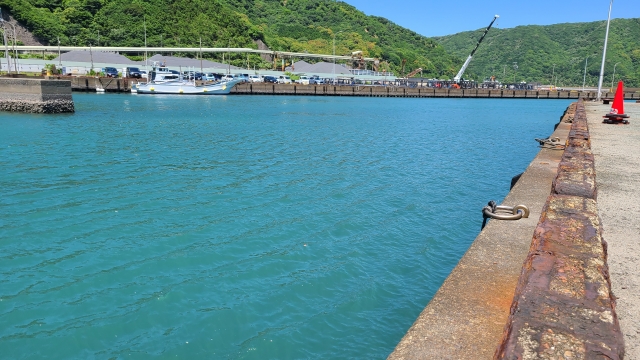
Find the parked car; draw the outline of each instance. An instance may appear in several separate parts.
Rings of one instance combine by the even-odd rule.
[[[183,72],[183,77],[184,79],[193,80],[203,80],[203,78],[204,74],[199,72],[190,71],[187,71]]]
[[[278,79],[276,77],[272,76],[264,76],[263,81],[265,83],[278,83]]]
[[[135,67],[126,67],[125,71],[126,71],[125,77],[135,78],[141,78],[141,73],[139,68]]]
[[[249,80],[247,76],[246,78],[244,74],[236,74],[232,77],[235,78],[233,79],[240,80],[240,83],[245,83],[249,82]]]
[[[231,74],[226,74],[228,75],[224,75],[221,79],[223,81],[230,81],[234,79],[234,76]]]
[[[297,81],[296,79],[296,83],[303,85],[308,85],[310,84],[310,80],[308,76],[300,76],[300,77]]]
[[[116,68],[112,67],[105,67],[104,70],[106,77],[117,78],[118,76],[118,71]]]
[[[149,80],[148,79],[148,72],[145,70],[140,70],[140,76],[141,78]]]
[[[280,75],[278,78],[278,83],[283,84],[290,84],[292,83],[290,77],[286,75]]]
[[[207,73],[203,78],[204,80],[211,81],[215,81],[222,78],[222,75],[213,73]]]
[[[322,79],[317,75],[312,75],[309,79],[309,84],[324,84],[324,80]]]
[[[250,75],[249,78],[249,82],[254,83],[262,82],[262,78],[258,75]]]

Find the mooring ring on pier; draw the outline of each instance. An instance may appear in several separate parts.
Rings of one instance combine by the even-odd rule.
[[[499,207],[494,201],[490,201],[482,210],[484,219],[489,218],[500,220],[518,220],[522,218],[528,218],[530,213],[528,207],[524,205],[518,205],[514,207],[501,205]]]
[[[560,150],[564,150],[565,149],[565,145],[560,142],[560,138],[556,137],[552,137],[554,138],[548,138],[544,139],[536,138],[535,139],[540,145],[540,147]]]

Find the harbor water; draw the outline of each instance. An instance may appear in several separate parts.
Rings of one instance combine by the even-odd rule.
[[[115,94],[74,94],[76,114],[67,115],[0,114],[0,357],[10,359],[319,359],[342,358],[383,359],[391,352],[481,230],[482,208],[491,199],[499,203],[508,192],[511,178],[524,171],[539,150],[534,138],[548,137],[570,100],[414,99],[262,96],[155,96]]]

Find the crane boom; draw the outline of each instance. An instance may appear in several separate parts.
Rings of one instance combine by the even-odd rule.
[[[499,16],[500,15],[495,15],[493,19],[489,25],[485,30],[483,34],[478,41],[475,47],[471,53],[468,57],[460,70],[454,78],[454,81],[457,83],[461,80],[462,76],[469,64],[473,56],[476,51],[491,27],[496,20]]]

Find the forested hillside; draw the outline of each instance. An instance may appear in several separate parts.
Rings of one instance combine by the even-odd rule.
[[[597,86],[600,70],[606,25],[605,21],[600,22],[561,24],[546,26],[521,26],[509,29],[491,29],[472,61],[468,69],[484,79],[494,74],[500,81],[535,81],[550,84],[555,73],[558,86],[581,86],[583,82],[585,63],[585,59],[587,64],[586,81],[587,86]],[[640,87],[640,19],[613,19],[611,23],[605,69],[604,86],[610,86],[615,63],[616,79],[622,78],[628,86]],[[468,56],[484,29],[436,38],[445,48],[462,58]],[[517,62],[517,70],[513,67]]]
[[[462,62],[433,40],[401,27],[383,18],[367,16],[350,5],[338,1],[310,0],[0,0],[0,7],[10,10],[12,15],[46,43],[57,44],[58,37],[62,45],[105,45],[142,46],[144,42],[144,27],[146,23],[147,44],[151,46],[199,46],[200,38],[204,47],[257,47],[255,41],[262,40],[271,50],[292,51],[332,54],[335,38],[335,53],[345,55],[361,49],[365,56],[381,58],[381,69],[389,68],[398,74],[422,67],[424,76],[448,78],[454,76]],[[255,56],[250,60],[259,66],[269,66]],[[246,57],[238,55],[236,61],[240,66],[246,62]]]

